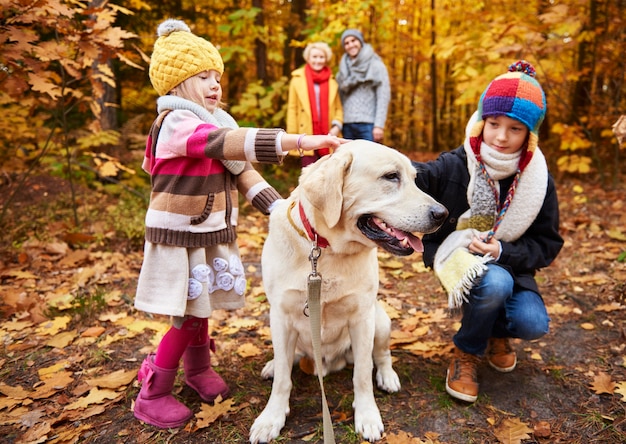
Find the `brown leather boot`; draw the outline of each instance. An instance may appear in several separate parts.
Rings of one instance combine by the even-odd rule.
[[[508,338],[490,338],[488,344],[486,353],[487,359],[491,367],[500,372],[511,372],[516,366],[516,354],[511,346]]]
[[[455,347],[453,358],[447,370],[446,387],[446,391],[452,396],[458,399],[468,402],[475,402],[478,396],[479,386],[477,378],[477,366],[480,359],[476,356],[462,351],[457,347]]]

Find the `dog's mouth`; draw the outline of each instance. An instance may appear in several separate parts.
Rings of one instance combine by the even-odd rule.
[[[415,252],[423,252],[423,245],[421,239],[411,233],[400,230],[390,226],[380,218],[370,215],[364,215],[359,218],[357,222],[357,226],[366,237],[374,242],[379,246],[391,253],[400,256],[407,256]]]

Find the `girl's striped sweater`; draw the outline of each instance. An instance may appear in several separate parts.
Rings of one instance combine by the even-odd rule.
[[[159,108],[160,115],[153,124],[147,141],[143,169],[151,175],[152,189],[149,206],[146,216],[146,240],[155,243],[184,247],[204,247],[235,241],[238,212],[238,196],[239,192],[255,207],[265,214],[269,214],[269,206],[276,200],[281,198],[280,194],[265,181],[249,162],[281,163],[284,157],[279,141],[284,130],[272,129],[218,127],[218,121],[208,123],[186,107],[185,100],[168,98],[168,109]],[[245,161],[244,171],[237,175],[231,173],[224,165],[223,160],[236,161]],[[215,110],[229,116],[225,111]]]

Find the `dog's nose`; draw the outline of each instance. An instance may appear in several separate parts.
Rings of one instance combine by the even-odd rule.
[[[437,223],[443,223],[443,222],[448,215],[448,211],[444,206],[440,205],[433,205],[430,209],[430,213],[432,220],[436,222]]]

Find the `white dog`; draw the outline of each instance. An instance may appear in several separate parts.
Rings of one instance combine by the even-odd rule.
[[[379,281],[377,245],[396,255],[407,255],[424,249],[421,240],[411,232],[428,233],[437,230],[447,216],[447,210],[415,185],[416,171],[408,158],[394,149],[372,142],[357,140],[344,144],[334,153],[303,169],[298,186],[285,201],[279,202],[270,215],[269,233],[262,251],[262,276],[270,308],[270,321],[274,358],[262,369],[262,377],[273,378],[271,395],[265,408],[251,426],[250,443],[267,443],[278,436],[290,411],[289,399],[292,386],[291,373],[294,361],[304,356],[314,359],[310,321],[303,311],[307,298],[307,278],[313,269],[309,257],[312,247],[312,239],[316,234],[321,251],[316,270],[322,275],[321,304],[321,351],[324,374],[342,369],[348,363],[353,363],[354,411],[355,430],[366,440],[375,441],[380,439],[385,428],[374,397],[372,377],[373,364],[377,368],[376,379],[378,387],[388,392],[397,392],[400,388],[399,378],[393,368],[389,349],[391,320],[377,300]]]

